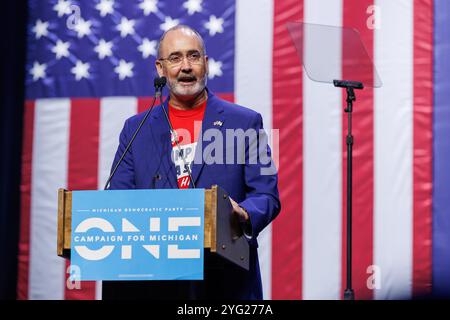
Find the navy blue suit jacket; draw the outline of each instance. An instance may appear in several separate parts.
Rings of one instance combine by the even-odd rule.
[[[244,145],[227,146],[225,137],[226,129],[263,129],[262,118],[260,114],[252,110],[223,100],[208,91],[207,104],[202,125],[202,132],[213,129],[212,133],[223,133],[223,161],[210,162],[218,155],[210,152],[210,158],[203,159],[204,150],[214,139],[197,144],[196,153],[196,160],[192,166],[192,175],[196,188],[209,188],[213,185],[218,185],[228,192],[231,198],[240,204],[249,213],[252,230],[252,238],[248,240],[250,245],[250,270],[246,271],[226,261],[207,262],[214,266],[209,271],[206,264],[204,282],[191,282],[188,297],[195,298],[213,298],[262,299],[262,286],[257,251],[257,236],[280,212],[280,203],[277,185],[277,174],[261,175],[261,168],[273,167],[273,162],[262,164],[260,160],[249,164],[249,148],[252,143],[262,141],[246,139]],[[111,189],[150,189],[177,188],[176,170],[171,157],[171,145],[169,129],[161,106],[156,106],[139,133],[111,181]],[[114,161],[113,167],[123,153],[134,132],[143,118],[145,113],[141,113],[126,120],[124,127],[120,135],[120,143]],[[237,156],[238,148],[245,148],[246,163],[226,163],[225,152],[233,151]],[[264,150],[270,158],[270,149],[267,145]],[[213,259],[205,255],[206,260]]]

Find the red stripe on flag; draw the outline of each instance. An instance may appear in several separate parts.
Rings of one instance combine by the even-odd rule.
[[[282,207],[282,211],[272,225],[272,299],[301,299],[302,295],[302,218],[303,196],[303,139],[302,68],[293,42],[286,27],[287,22],[303,20],[303,1],[294,0],[274,1],[273,67],[273,128],[280,130],[279,188]]]
[[[153,97],[139,97],[138,102],[138,108],[137,112],[139,113],[147,111],[151,106],[153,99]],[[159,103],[159,99],[158,99],[155,104],[157,105]]]
[[[235,98],[233,93],[218,93],[217,96],[227,101],[234,103],[234,98]]]
[[[354,290],[356,299],[373,299],[373,288],[368,287],[368,279],[371,275],[367,268],[373,264],[373,244],[374,170],[374,99],[373,88],[368,87],[366,82],[364,90],[355,90],[356,96],[352,118],[352,134],[354,138],[353,151],[353,179],[352,216],[352,286]],[[374,35],[370,8],[373,4],[374,0],[362,0],[358,1],[344,0],[343,17],[343,26],[357,29],[370,57],[373,59],[374,45]],[[347,191],[346,187],[347,179],[347,147],[345,138],[347,134],[347,113],[343,112],[343,185],[342,194],[343,202],[342,275],[342,293],[346,287],[346,261],[347,257],[346,250],[346,225]],[[344,66],[343,71],[343,79],[359,81],[363,81],[365,74],[373,74],[373,67],[365,67],[355,73],[355,68],[348,72]],[[344,59],[354,54],[354,48],[346,46],[350,41],[342,40]],[[350,73],[354,76],[362,75],[360,79],[348,79],[345,73]],[[343,90],[343,105],[345,104],[346,94]]]
[[[413,295],[417,296],[431,293],[432,269],[432,164],[432,143],[433,79],[433,0],[428,0],[414,1],[414,80],[413,157],[413,208],[414,212],[413,239]]]
[[[68,171],[68,190],[97,190],[98,186],[98,159],[99,135],[100,103],[98,99],[71,99],[71,105],[69,150]],[[82,281],[80,289],[69,289],[65,286],[65,299],[73,300],[88,299],[95,299],[95,287],[96,283],[92,281]],[[66,280],[65,284],[67,283],[68,274],[66,273]],[[70,265],[68,260],[66,266]]]
[[[21,183],[20,189],[21,195],[21,210],[20,235],[18,253],[18,275],[17,298],[21,300],[28,300],[30,249],[30,217],[31,195],[32,158],[33,146],[34,119],[35,109],[35,105],[34,101],[25,101],[24,118],[24,127],[23,146],[22,150]]]

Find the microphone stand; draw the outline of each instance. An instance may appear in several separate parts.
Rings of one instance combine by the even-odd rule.
[[[144,117],[135,131],[131,139],[127,145],[122,155],[114,167],[104,187],[104,190],[108,190],[110,182],[131,146],[137,135],[141,129],[141,128],[152,111],[155,103],[156,102],[156,98],[161,96],[162,90],[166,83],[166,78],[162,77],[160,78],[158,77],[154,79],[155,94],[152,101],[151,107],[146,112]]]
[[[354,290],[352,288],[352,156],[353,146],[352,123],[353,101],[357,100],[353,89],[364,89],[362,82],[339,80],[334,80],[333,83],[335,87],[340,87],[346,89],[347,96],[346,101],[348,106],[343,110],[348,114],[347,120],[348,124],[346,140],[347,148],[347,195],[346,226],[347,224],[346,237],[347,241],[346,246],[346,288],[344,291],[344,300],[355,300]]]

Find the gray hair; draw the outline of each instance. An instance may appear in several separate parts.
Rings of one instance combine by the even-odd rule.
[[[191,27],[187,25],[180,24],[170,28],[163,33],[159,40],[157,47],[157,59],[161,59],[161,45],[167,33],[177,30],[182,29],[190,30],[191,31],[197,36],[200,41],[203,52],[201,53],[206,54],[206,50],[203,38],[202,37],[196,30]]]

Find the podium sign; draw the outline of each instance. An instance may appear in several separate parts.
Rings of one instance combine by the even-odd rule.
[[[72,191],[72,214],[71,259],[72,271],[71,280],[203,280],[204,212],[204,189],[168,190],[119,190],[97,191]]]

